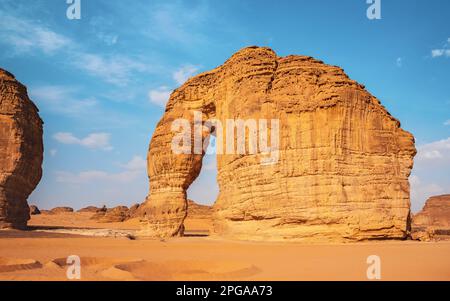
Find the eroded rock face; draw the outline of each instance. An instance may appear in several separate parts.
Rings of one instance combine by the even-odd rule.
[[[37,107],[28,97],[26,87],[19,83],[12,74],[0,68],[0,228],[14,228],[21,229],[25,228],[30,215],[27,199],[39,182],[42,176],[43,144],[42,138],[43,132],[43,123],[39,116]]]
[[[171,142],[176,133],[171,130],[172,122],[179,118],[187,119],[193,128],[194,111],[201,111],[205,120],[215,118],[225,124],[227,119],[279,120],[279,160],[276,164],[261,165],[263,154],[217,154],[219,195],[214,206],[214,231],[217,235],[237,239],[266,240],[333,241],[396,238],[405,238],[409,230],[410,201],[408,180],[416,151],[413,136],[400,128],[400,123],[361,85],[349,78],[342,69],[305,56],[279,57],[269,48],[249,47],[236,53],[220,67],[192,78],[172,93],[165,112],[152,137],[148,157],[148,169],[150,181],[150,193],[140,210],[143,228],[141,235],[166,237],[182,235],[184,230],[183,223],[187,213],[186,190],[200,173],[203,154],[175,154],[171,149]],[[202,135],[206,138],[210,134],[204,131]]]
[[[420,240],[445,239],[450,239],[450,194],[445,195],[435,196],[428,198],[422,211],[413,216],[412,231],[412,238]]]

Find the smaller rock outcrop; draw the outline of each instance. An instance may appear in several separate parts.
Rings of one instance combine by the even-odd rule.
[[[417,214],[413,216],[412,223],[412,233],[411,235],[413,239],[424,241],[437,240],[446,240],[450,239],[450,194],[445,195],[433,196],[428,199],[423,209]]]
[[[50,210],[51,215],[52,214],[70,213],[74,212],[74,209],[70,207],[56,207]]]
[[[130,207],[128,214],[128,219],[134,218],[140,207],[140,204],[134,204],[134,205]]]
[[[40,215],[41,213],[41,212],[37,206],[33,205],[29,206],[30,208],[30,215]]]
[[[103,211],[97,213],[90,218],[100,223],[105,223],[122,222],[126,220],[128,218],[129,214],[129,208],[125,206],[117,206],[117,207]]]
[[[80,213],[93,213],[104,212],[106,211],[106,207],[101,208],[94,206],[89,206],[78,210],[77,212]]]
[[[212,217],[212,207],[204,205],[201,205],[197,203],[192,200],[188,200],[187,218],[194,219],[211,219]]]

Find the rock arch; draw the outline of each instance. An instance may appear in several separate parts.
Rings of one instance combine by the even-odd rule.
[[[333,241],[407,237],[410,210],[409,185],[408,180],[416,151],[413,136],[400,128],[400,122],[390,115],[377,99],[368,93],[362,85],[350,79],[342,69],[305,56],[278,57],[270,48],[248,47],[236,53],[220,67],[192,78],[172,93],[165,112],[152,137],[148,155],[148,169],[150,181],[150,193],[141,209],[142,235],[164,237],[183,235],[183,224],[187,209],[186,190],[198,175],[202,166],[202,154],[174,154],[171,150],[172,132],[170,123],[179,118],[185,118],[193,123],[192,111],[202,111],[205,119],[216,118],[221,121],[239,118],[280,119],[280,158],[276,165],[259,165],[260,155],[218,155],[218,182],[220,191],[214,207],[214,233],[225,237],[256,240],[310,240]]]

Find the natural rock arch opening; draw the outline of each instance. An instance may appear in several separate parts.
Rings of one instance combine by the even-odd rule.
[[[192,78],[172,93],[164,115],[157,127],[151,141],[148,158],[148,169],[150,180],[150,193],[142,208],[142,235],[160,237],[178,236],[183,234],[187,207],[186,191],[200,173],[203,154],[174,154],[170,148],[173,137],[172,123],[181,117],[194,126],[194,112],[202,112],[204,120],[215,118],[224,124],[226,119],[277,119],[280,123],[279,159],[276,164],[267,165],[261,164],[261,154],[235,154],[217,155],[219,194],[214,207],[214,234],[232,238],[258,240],[313,240],[332,241],[386,238],[403,238],[407,236],[410,207],[408,178],[412,167],[415,150],[413,136],[400,128],[400,123],[361,85],[349,78],[342,69],[305,56],[278,57],[270,48],[248,47],[236,53],[220,67]],[[204,139],[209,134],[202,133]]]

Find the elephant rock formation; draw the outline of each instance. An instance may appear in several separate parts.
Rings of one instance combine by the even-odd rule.
[[[279,158],[275,164],[261,164],[264,153],[217,154],[218,182],[220,191],[213,208],[214,234],[233,239],[256,240],[336,241],[395,238],[402,239],[408,235],[410,224],[410,189],[408,180],[416,151],[413,136],[400,128],[400,123],[364,87],[348,77],[341,68],[329,65],[307,56],[295,56],[279,57],[271,48],[249,47],[237,52],[220,67],[193,77],[172,93],[165,112],[152,137],[148,155],[148,170],[150,181],[150,193],[140,210],[143,236],[166,237],[183,235],[183,223],[188,211],[186,191],[201,171],[203,153],[177,154],[170,149],[173,138],[172,123],[182,117],[192,125],[196,122],[192,112],[200,111],[203,119],[217,119],[224,125],[229,119],[279,120]],[[204,139],[215,132],[213,128],[209,133],[202,130],[201,134]]]

